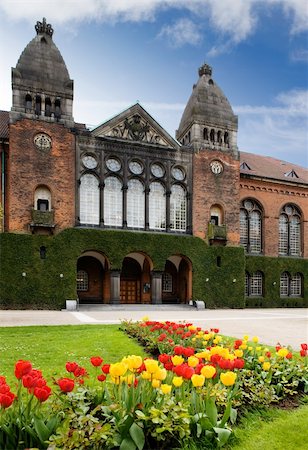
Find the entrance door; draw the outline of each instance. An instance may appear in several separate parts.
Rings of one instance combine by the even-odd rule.
[[[121,303],[130,304],[136,303],[140,303],[140,282],[137,280],[131,280],[123,279],[125,280],[121,280],[120,289],[120,299]]]

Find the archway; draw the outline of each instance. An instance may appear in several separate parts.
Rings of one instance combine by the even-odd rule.
[[[109,303],[110,291],[110,287],[109,264],[107,258],[99,252],[91,251],[87,251],[80,256],[77,262],[77,293],[80,303],[86,304],[93,303]]]
[[[123,260],[120,278],[120,302],[124,304],[145,303],[151,303],[151,273],[152,263],[148,257],[141,253],[135,252],[127,255]]]
[[[188,303],[192,296],[192,266],[191,262],[187,257],[180,255],[172,255],[167,259],[162,277],[162,303]]]

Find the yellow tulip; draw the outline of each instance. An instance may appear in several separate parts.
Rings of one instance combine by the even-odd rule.
[[[189,331],[193,331],[196,330],[197,327],[193,325],[190,325],[188,328]]]
[[[181,386],[183,382],[183,378],[181,377],[173,377],[173,378],[172,382],[174,386],[179,387]]]
[[[172,386],[167,384],[161,384],[160,388],[163,394],[169,394],[171,392]]]
[[[216,344],[218,344],[222,339],[222,337],[220,336],[216,336],[214,340],[212,341]]]
[[[239,349],[237,349],[234,351],[234,355],[238,358],[241,358],[243,355],[243,351]]]
[[[239,348],[243,350],[246,350],[247,349],[247,345],[248,344],[245,343],[241,344]]]
[[[259,338],[257,336],[253,336],[255,337],[252,337],[252,341],[255,343],[258,343],[259,342]]]
[[[109,372],[112,377],[119,377],[124,375],[127,370],[127,365],[121,362],[118,363],[110,364],[110,368]]]
[[[282,358],[286,357],[286,356],[289,352],[290,351],[286,348],[282,348],[280,349],[279,349],[277,353],[279,357],[283,357]]]
[[[261,352],[262,351],[262,347],[261,346],[257,346],[256,349],[257,352]]]
[[[205,380],[205,376],[201,374],[200,375],[194,374],[193,374],[191,378],[192,383],[194,387],[202,387],[204,384]]]
[[[159,388],[161,384],[161,381],[157,379],[153,379],[152,382],[152,387],[155,388]]]
[[[176,355],[171,358],[171,359],[174,366],[176,366],[180,365],[184,362],[184,358],[182,356]]]
[[[143,322],[145,322],[149,321],[149,316],[144,316],[142,319]]]
[[[152,373],[156,372],[159,368],[158,361],[151,359],[145,359],[144,362],[146,369],[147,372]]]
[[[201,370],[201,374],[207,379],[213,378],[216,373],[216,369],[213,366],[209,365],[205,365]]]
[[[262,368],[264,371],[268,371],[269,370],[271,366],[270,362],[264,362],[262,366]]]
[[[190,356],[188,359],[188,365],[191,367],[195,367],[199,364],[199,360],[198,358],[194,356]]]
[[[128,374],[130,375],[120,377],[121,382],[125,382],[130,385],[134,383],[135,379],[135,376],[132,374]]]
[[[222,383],[226,386],[231,386],[235,384],[235,381],[237,377],[236,373],[229,371],[228,372],[220,374],[220,379]]]
[[[151,378],[151,373],[144,371],[141,373],[141,377],[144,379],[150,380]]]
[[[259,362],[263,363],[265,359],[263,356],[259,356],[259,359],[258,357]]]
[[[252,351],[253,349],[252,345],[251,347],[250,345],[248,348],[249,351]]]
[[[123,358],[122,362],[126,363],[128,366],[129,370],[133,372],[141,366],[143,361],[142,362],[142,358],[140,356],[132,355],[127,356],[129,357]]]
[[[244,335],[243,339],[246,341],[248,341],[249,337],[248,335]]]
[[[153,373],[153,378],[159,380],[164,380],[166,378],[167,374],[167,373],[166,369],[162,368],[164,369],[159,368],[156,372]]]

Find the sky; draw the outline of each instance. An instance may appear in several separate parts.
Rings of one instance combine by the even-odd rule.
[[[174,137],[187,101],[198,78],[198,68],[206,62],[213,67],[213,78],[226,95],[239,119],[238,144],[240,150],[274,157],[307,167],[308,161],[308,0],[47,0],[0,0],[0,110],[11,110],[11,67],[15,67],[22,51],[36,34],[34,27],[36,22],[44,17],[54,28],[53,40],[61,52],[71,77],[74,81],[74,120],[92,127],[97,126],[138,101],[170,135]]]

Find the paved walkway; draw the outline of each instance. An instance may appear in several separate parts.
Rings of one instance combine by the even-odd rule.
[[[301,343],[308,342],[308,309],[301,308],[297,309],[246,309],[238,310],[234,309],[198,310],[192,307],[178,305],[172,306],[132,305],[110,306],[106,305],[98,307],[82,305],[79,311],[66,311],[0,310],[0,327],[43,325],[66,325],[89,324],[117,324],[123,319],[140,320],[146,315],[152,320],[166,321],[166,320],[191,322],[205,329],[212,328],[219,328],[221,333],[239,338],[246,334],[259,337],[262,343],[275,346],[278,342],[283,345],[289,345],[298,350]]]

